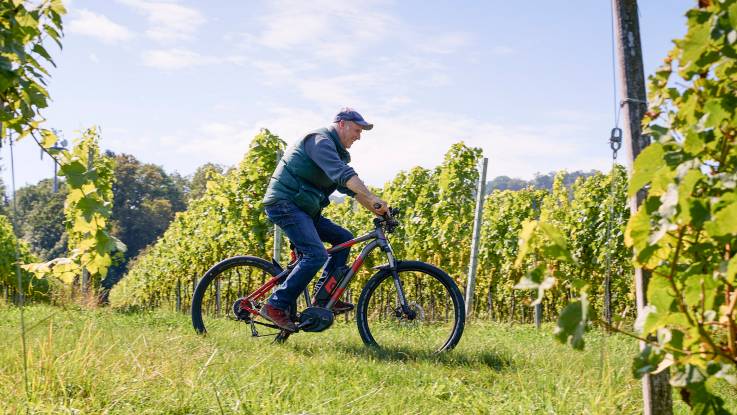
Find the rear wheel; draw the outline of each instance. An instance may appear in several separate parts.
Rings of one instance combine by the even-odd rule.
[[[249,256],[239,256],[226,259],[215,265],[205,273],[197,285],[192,299],[191,314],[193,326],[198,333],[205,334],[208,330],[220,332],[247,329],[243,322],[247,322],[250,317],[248,312],[235,313],[239,308],[237,302],[255,290],[272,277],[277,275],[279,271],[275,265],[263,259]]]
[[[382,269],[369,280],[363,289],[357,306],[357,319],[358,329],[364,343],[391,351],[412,354],[430,354],[449,350],[456,346],[462,335],[465,323],[464,302],[459,289],[450,276],[443,271],[429,264],[413,261],[404,261],[397,264],[397,272],[407,304],[406,308],[401,306],[395,280],[390,270]]]

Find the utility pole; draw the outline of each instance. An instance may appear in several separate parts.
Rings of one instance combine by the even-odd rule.
[[[487,166],[488,164],[488,158],[483,158],[481,173],[479,178],[474,225],[472,236],[472,243],[467,285],[466,290],[465,313],[468,318],[473,311],[473,297],[475,286],[476,270],[477,266],[481,223],[483,208],[483,204],[485,196]]]
[[[619,69],[621,108],[623,113],[624,141],[626,145],[631,169],[637,156],[649,143],[649,138],[641,136],[641,122],[647,108],[645,82],[639,28],[637,0],[613,0],[614,25],[617,39],[617,58]],[[642,411],[646,415],[672,415],[672,394],[669,382],[669,370],[666,369],[657,374],[644,376],[642,381],[644,406]],[[642,312],[647,303],[647,288],[651,272],[637,267],[634,274],[638,317]],[[646,190],[640,190],[630,201],[630,209],[633,216],[646,197]],[[644,343],[640,342],[640,347],[644,348]]]

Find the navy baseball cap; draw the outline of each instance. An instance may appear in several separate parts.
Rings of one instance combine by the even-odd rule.
[[[333,122],[344,121],[351,121],[361,126],[363,130],[370,130],[373,128],[373,124],[367,122],[358,112],[351,108],[345,108],[341,109],[339,113],[335,117]]]

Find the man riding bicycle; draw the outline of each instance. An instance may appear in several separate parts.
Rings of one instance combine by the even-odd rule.
[[[328,261],[322,274],[316,285],[315,301],[317,306],[324,306],[329,300],[329,293],[322,287],[328,276],[342,277],[347,269],[346,264],[350,249],[342,250],[329,258],[322,241],[335,245],[353,239],[352,233],[321,215],[321,210],[329,204],[329,195],[336,190],[353,197],[367,209],[380,216],[388,212],[388,204],[370,192],[354,170],[349,165],[351,158],[347,150],[359,139],[362,131],[374,128],[358,112],[350,108],[343,108],[334,118],[332,125],[310,132],[288,149],[276,168],[269,183],[264,199],[265,211],[269,219],[281,228],[302,256],[283,284],[278,287],[260,310],[261,315],[283,329],[293,332],[298,329],[290,317],[290,311],[297,299],[323,264]],[[337,300],[333,307],[335,314],[353,309],[353,304]]]

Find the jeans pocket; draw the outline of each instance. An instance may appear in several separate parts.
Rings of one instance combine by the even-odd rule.
[[[270,221],[276,225],[283,228],[285,226],[296,224],[297,221],[294,210],[296,207],[291,203],[287,201],[280,201],[276,203],[265,207],[265,212]]]

